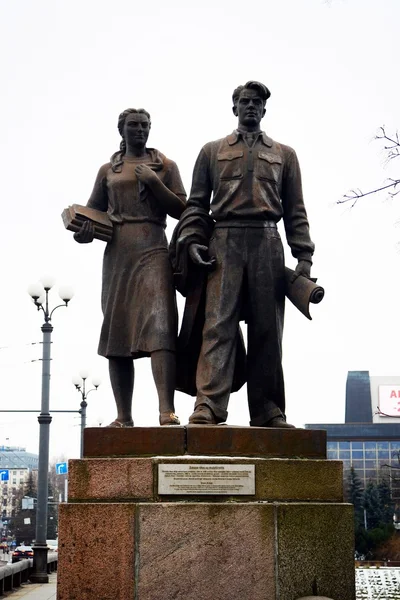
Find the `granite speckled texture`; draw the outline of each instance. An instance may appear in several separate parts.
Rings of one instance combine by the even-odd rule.
[[[140,505],[138,515],[140,534],[138,545],[138,557],[137,600],[263,600],[275,598],[274,510],[273,505],[245,504],[168,504]]]
[[[176,501],[178,496],[172,495],[158,496],[157,491],[158,464],[207,463],[217,463],[248,464],[255,465],[256,494],[252,497],[228,496],[240,502],[257,500],[280,501],[313,501],[342,502],[343,496],[342,461],[334,461],[298,459],[268,459],[252,458],[190,457],[179,456],[172,458],[128,458],[71,460],[69,464],[69,501],[125,501],[129,500],[168,501]],[[226,496],[220,496],[216,501],[227,501]]]
[[[354,536],[353,525],[353,506],[348,504],[284,504],[278,506],[277,528],[278,564],[278,600],[295,600],[308,595],[320,595],[337,600],[355,600]]]
[[[136,504],[113,504],[59,504],[59,551],[57,585],[57,600],[125,600],[133,597],[134,573],[134,527]],[[112,539],[112,548],[109,546]]]
[[[129,503],[75,503],[60,506],[58,600],[211,600],[298,600],[306,594],[323,594],[335,600],[355,600],[354,557],[351,505],[326,503],[207,502]],[[112,527],[113,549],[109,553],[110,523]]]
[[[353,532],[353,507],[343,503],[342,462],[326,460],[326,431],[282,430],[220,426],[189,426],[185,427],[113,429],[85,429],[85,459],[70,461],[69,480],[70,502],[60,506],[59,541],[58,600],[225,600],[304,600],[308,597],[339,600],[355,600]],[[249,496],[158,495],[158,467],[160,463],[226,463],[255,465],[256,494]],[[110,553],[110,531],[113,547]]]
[[[269,459],[256,464],[257,490],[257,499],[308,501],[306,500],[318,501],[343,502],[343,461],[311,460],[299,460]]]
[[[153,468],[152,459],[134,458],[124,459],[101,459],[69,460],[69,476],[68,493],[70,501],[79,500],[85,500],[110,501],[115,500],[120,501],[130,499],[153,499]]]
[[[229,498],[238,502],[245,502],[257,500],[272,501],[310,501],[343,502],[343,486],[342,461],[337,461],[298,459],[248,458],[216,457],[193,457],[157,458],[153,459],[156,464],[162,463],[166,464],[171,463],[181,464],[186,463],[201,463],[246,464],[255,465],[256,494],[250,497],[229,496]],[[168,496],[164,495],[159,498],[164,502],[177,500],[177,496]],[[219,501],[226,501],[228,498],[219,496]],[[188,496],[179,498],[188,500]],[[155,469],[155,479],[158,473]],[[213,498],[218,502],[218,497]]]

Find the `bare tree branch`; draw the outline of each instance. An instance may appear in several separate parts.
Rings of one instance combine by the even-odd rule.
[[[400,143],[398,131],[396,131],[395,135],[395,139],[392,138],[387,135],[384,127],[382,126],[379,128],[381,132],[380,134],[376,134],[375,138],[376,140],[380,140],[381,139],[386,140],[392,144],[391,146],[384,146],[384,149],[387,150],[395,148],[399,149]]]
[[[384,149],[387,153],[385,164],[387,164],[392,160],[400,156],[400,143],[398,131],[396,131],[394,138],[390,137],[386,134],[385,128],[380,126],[380,132],[375,137],[376,140],[385,140],[392,145],[385,145]]]
[[[386,185],[379,188],[374,189],[364,193],[359,189],[355,190],[351,190],[348,194],[343,195],[341,199],[337,201],[337,204],[341,204],[346,203],[351,201],[353,207],[359,199],[367,196],[373,194],[380,192],[386,189],[392,188],[395,190],[400,183],[400,179],[389,179],[390,183]],[[388,193],[392,197],[397,195],[400,191],[399,190]]]
[[[400,184],[400,179],[390,178],[386,181],[391,182],[386,185],[370,190],[367,192],[362,192],[360,188],[351,190],[340,198],[336,204],[351,203],[351,209],[355,205],[358,200],[367,196],[381,192],[385,190],[390,190],[388,195],[392,198],[400,193],[400,188],[397,189]],[[390,137],[386,132],[385,127],[381,125],[375,137],[375,140],[383,140],[389,143],[391,145],[385,145],[383,148],[386,153],[385,165],[386,165],[391,161],[400,156],[400,139],[398,131],[396,131],[394,136]]]

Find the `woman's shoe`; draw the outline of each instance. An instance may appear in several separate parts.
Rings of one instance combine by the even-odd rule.
[[[121,421],[117,419],[115,420],[106,427],[111,428],[127,428],[134,427],[134,423],[132,419],[127,421]]]
[[[171,412],[162,412],[159,417],[159,421],[161,426],[176,425],[180,425],[180,421],[178,417],[175,413]]]

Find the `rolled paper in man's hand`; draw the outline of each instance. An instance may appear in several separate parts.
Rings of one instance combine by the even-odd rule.
[[[292,283],[292,278],[294,274],[293,270],[285,266],[285,294],[301,313],[305,315],[308,319],[312,320],[309,310],[310,303],[317,304],[323,299],[325,293],[324,288],[316,284],[317,279],[313,278],[309,279],[301,275],[299,276]]]

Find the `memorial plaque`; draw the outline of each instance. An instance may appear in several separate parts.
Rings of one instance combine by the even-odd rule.
[[[158,464],[158,493],[166,495],[255,495],[255,466],[246,464],[184,464]]]

